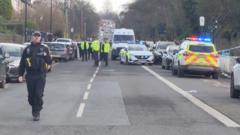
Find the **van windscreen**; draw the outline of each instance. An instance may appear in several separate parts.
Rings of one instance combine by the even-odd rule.
[[[133,35],[114,35],[114,42],[117,43],[134,43],[134,39]]]

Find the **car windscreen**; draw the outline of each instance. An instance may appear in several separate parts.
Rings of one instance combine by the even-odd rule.
[[[203,45],[190,45],[189,48],[190,51],[195,52],[206,53],[210,53],[214,51],[214,50],[213,46]]]
[[[65,45],[63,44],[50,44],[48,45],[51,51],[63,51],[65,47]]]
[[[146,48],[142,47],[129,47],[128,50],[131,51],[146,51]]]
[[[134,36],[132,35],[114,35],[114,43],[133,43],[134,41]]]
[[[7,53],[12,57],[21,57],[21,53],[22,51],[21,47],[10,46],[8,45],[4,47],[4,48],[6,52]]]

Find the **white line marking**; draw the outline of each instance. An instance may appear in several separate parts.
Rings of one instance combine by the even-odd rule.
[[[91,78],[90,81],[91,84],[94,80],[94,78]]]
[[[190,90],[185,92],[192,93],[197,93],[199,91],[195,90]]]
[[[85,103],[81,103],[78,110],[77,115],[78,118],[82,117],[84,111],[85,105]]]
[[[89,96],[89,92],[85,92],[84,95],[83,100],[87,100]]]
[[[223,114],[219,112],[213,108],[204,103],[197,98],[188,93],[177,86],[166,79],[165,79],[158,74],[147,67],[146,66],[142,66],[143,68],[154,76],[158,79],[163,82],[167,85],[172,89],[183,96],[194,104],[198,107],[200,108],[219,121],[222,122],[225,126],[230,127],[236,127],[234,128],[240,127],[240,125],[235,122]]]
[[[87,90],[90,90],[92,85],[90,83],[89,85],[88,83]]]

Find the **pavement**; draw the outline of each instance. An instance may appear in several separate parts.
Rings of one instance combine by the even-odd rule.
[[[161,69],[159,65],[148,66],[136,65],[122,65],[117,61],[111,61],[106,68],[103,63],[98,67],[93,67],[93,61],[83,62],[78,60],[56,64],[52,72],[48,74],[44,97],[44,105],[41,114],[41,120],[38,122],[32,122],[31,109],[27,102],[27,97],[26,84],[22,83],[14,83],[8,84],[6,89],[0,91],[0,135],[11,135],[15,134],[22,135],[208,135],[212,134],[223,135],[240,135],[240,99],[231,99],[229,95],[229,87],[230,83],[228,79],[222,79],[216,80],[199,76],[190,75],[180,78],[171,75],[170,71]]]

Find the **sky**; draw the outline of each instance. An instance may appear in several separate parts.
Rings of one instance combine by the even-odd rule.
[[[109,0],[112,6],[113,11],[119,13],[123,10],[124,7],[122,6],[125,4],[131,3],[133,0]],[[97,12],[99,12],[103,11],[104,7],[104,4],[106,0],[89,0],[93,5],[96,9]]]

